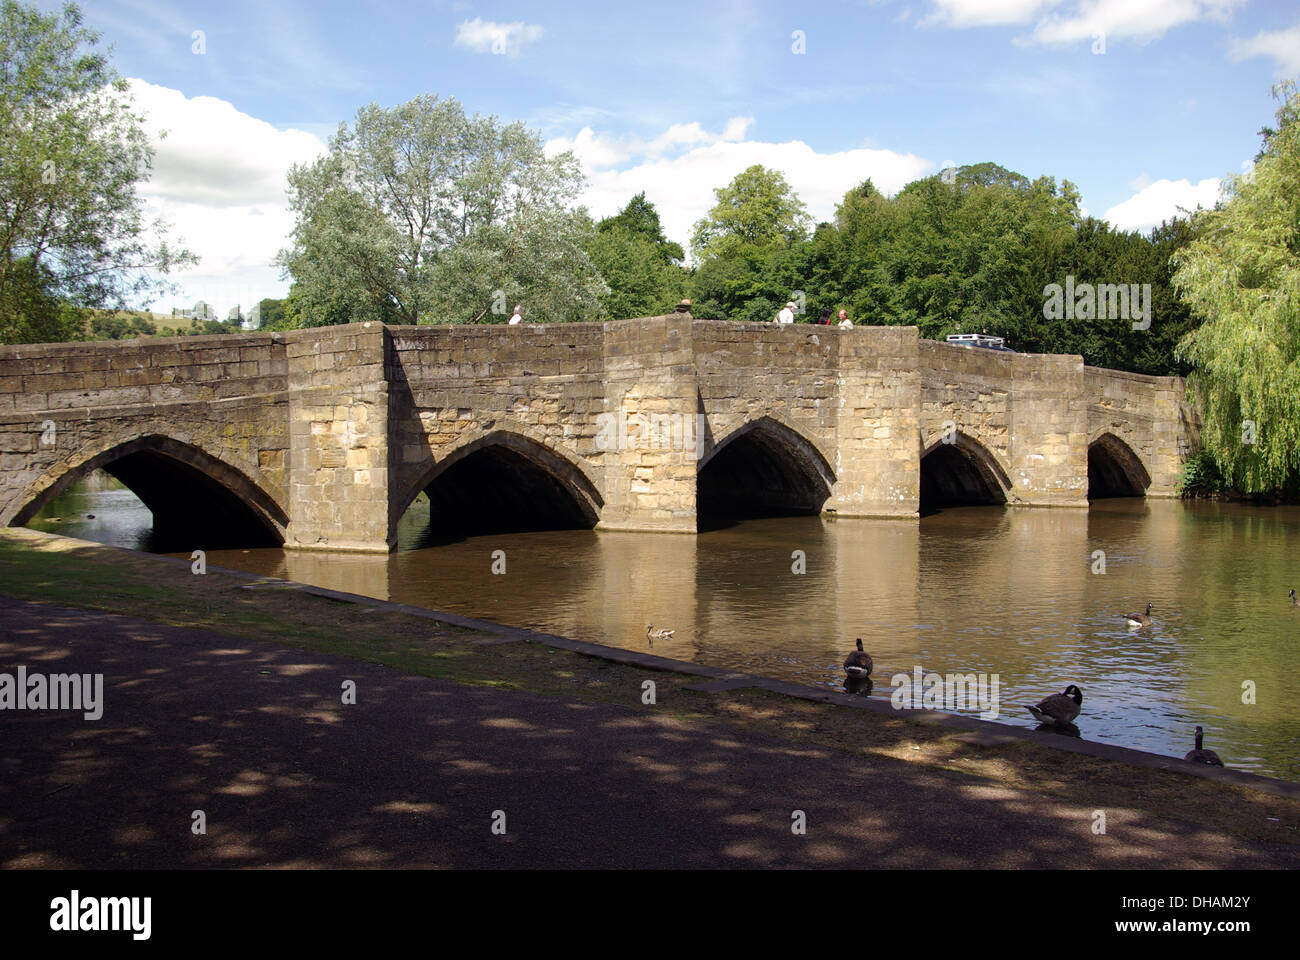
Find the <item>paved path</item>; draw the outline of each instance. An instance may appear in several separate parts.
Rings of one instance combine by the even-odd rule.
[[[1248,844],[1208,830],[1118,809],[1107,810],[1107,834],[1093,835],[1091,809],[885,758],[859,759],[834,751],[609,706],[457,685],[340,658],[133,619],[0,597],[0,672],[104,672],[104,716],[87,722],[80,713],[0,710],[0,867],[873,867],[1300,867],[1297,848]],[[356,681],[358,705],[340,704],[342,681]],[[207,835],[191,834],[191,813],[206,811]],[[807,835],[791,833],[794,810],[806,813]],[[505,811],[505,835],[492,834],[493,811]]]

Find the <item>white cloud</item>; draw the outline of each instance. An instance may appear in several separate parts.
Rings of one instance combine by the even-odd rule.
[[[1248,40],[1233,39],[1229,51],[1229,56],[1235,62],[1258,56],[1272,57],[1276,62],[1276,71],[1278,76],[1293,76],[1300,75],[1300,23],[1288,29],[1271,31],[1261,31],[1254,37]]]
[[[936,25],[960,28],[1027,23],[1044,10],[1058,4],[1061,0],[932,0],[932,11],[917,24],[922,27]]]
[[[590,126],[584,126],[574,138],[557,137],[545,143],[546,153],[551,156],[570,149],[578,158],[585,170],[590,171],[615,165],[627,159],[631,154],[630,150],[614,139],[594,132]]]
[[[1104,35],[1108,38],[1129,38],[1142,42],[1157,38],[1169,30],[1184,24],[1208,20],[1225,21],[1234,9],[1244,6],[1246,0],[931,0],[931,11],[917,25],[959,28],[1035,24],[1029,35],[1016,38],[1018,44],[1064,45]]]
[[[673,124],[662,133],[648,140],[636,137],[613,137],[593,131],[590,126],[585,126],[573,138],[557,137],[547,142],[546,147],[549,156],[567,149],[572,150],[587,170],[592,170],[616,165],[636,156],[658,156],[685,147],[704,145],[725,141],[740,141],[754,121],[753,117],[732,117],[720,135],[706,131],[699,122]]]
[[[720,138],[725,141],[738,141],[743,140],[748,129],[754,122],[754,117],[735,117],[730,119]]]
[[[882,149],[863,148],[820,154],[801,141],[779,143],[731,139],[749,127],[750,117],[730,120],[722,135],[709,134],[697,124],[676,124],[650,141],[617,141],[586,128],[572,139],[558,138],[547,143],[548,154],[572,148],[583,164],[589,183],[579,200],[598,218],[614,214],[642,190],[659,212],[666,236],[688,248],[693,225],[716,203],[713,190],[729,183],[736,175],[755,163],[781,171],[807,208],[814,221],[832,220],[835,208],[848,190],[869,178],[884,193],[893,194],[909,182],[934,171],[934,163],[916,156]],[[674,144],[680,151],[666,156]]]
[[[454,43],[478,53],[487,53],[517,57],[524,44],[539,40],[544,34],[543,27],[518,21],[506,24],[489,21],[477,17],[470,21],[464,21],[458,25]]]
[[[1102,217],[1118,229],[1146,231],[1158,226],[1161,222],[1183,214],[1181,210],[1194,211],[1198,207],[1213,208],[1219,198],[1221,182],[1219,178],[1208,178],[1193,184],[1186,179],[1175,181],[1164,179],[1148,183],[1140,188],[1135,195],[1105,211]],[[1135,183],[1147,179],[1144,174]]]
[[[253,300],[282,294],[287,285],[278,280],[279,270],[271,265],[274,255],[287,244],[294,220],[286,198],[286,175],[291,164],[310,162],[327,149],[317,136],[300,130],[282,130],[236,109],[231,103],[211,97],[187,98],[179,91],[132,78],[130,84],[136,107],[145,117],[144,127],[156,149],[151,179],[138,189],[152,213],[171,223],[170,237],[183,239],[185,246],[202,257],[198,268],[172,277],[184,287],[180,294],[164,298],[154,308],[164,312],[172,305],[189,305],[201,297],[223,313],[238,301],[246,311]]]
[[[1207,20],[1225,21],[1233,9],[1244,5],[1245,0],[1092,0],[1076,4],[1070,15],[1063,17],[1052,16],[1039,20],[1031,36],[1024,41],[1053,45],[1069,44],[1103,35],[1108,38],[1130,38],[1143,42],[1157,38],[1169,30],[1185,24]]]

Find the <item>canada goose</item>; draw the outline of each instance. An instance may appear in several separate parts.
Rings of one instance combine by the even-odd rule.
[[[652,643],[655,640],[666,640],[675,634],[675,630],[663,628],[656,630],[652,624],[648,624],[646,636],[648,641]]]
[[[1045,698],[1035,706],[1023,705],[1039,722],[1058,727],[1069,726],[1079,714],[1083,697],[1080,688],[1072,684],[1066,687],[1062,694],[1054,694]]]
[[[1184,758],[1185,761],[1223,767],[1223,762],[1217,753],[1212,750],[1203,749],[1203,729],[1200,725],[1195,730],[1195,749],[1187,753]]]
[[[1148,603],[1146,609],[1146,614],[1129,614],[1125,615],[1130,628],[1145,628],[1151,626],[1151,620],[1150,613],[1152,608],[1152,604]]]
[[[856,677],[867,677],[872,673],[873,663],[871,656],[864,651],[862,641],[859,637],[856,641],[856,650],[846,657],[844,663],[844,669],[849,676]]]
[[[1300,600],[1298,600],[1294,588],[1289,590],[1289,596],[1291,600],[1292,606],[1300,606]]]

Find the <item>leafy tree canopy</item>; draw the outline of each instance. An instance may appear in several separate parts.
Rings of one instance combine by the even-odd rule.
[[[1213,210],[1196,214],[1197,238],[1175,255],[1176,271],[1172,280],[1202,324],[1183,337],[1177,352],[1193,366],[1188,385],[1202,406],[1203,440],[1233,484],[1245,492],[1267,493],[1293,483],[1300,472],[1300,92],[1292,81],[1275,87],[1278,127],[1266,132],[1260,157],[1250,172],[1229,177],[1223,187],[1224,200]]]
[[[59,14],[48,14],[11,0],[0,3],[0,221],[0,342],[22,342],[79,337],[84,307],[125,306],[127,300],[161,292],[166,286],[155,273],[198,262],[196,257],[159,239],[165,230],[161,222],[146,223],[143,200],[136,193],[137,184],[148,177],[153,154],[138,116],[132,112],[127,86],[96,47],[99,35],[83,27],[79,7],[68,3]]]
[[[685,259],[685,253],[680,245],[667,239],[664,234],[658,213],[653,204],[646,200],[645,193],[641,192],[632,198],[619,214],[601,220],[597,225],[597,230],[603,234],[620,230],[646,241],[654,247],[658,258],[664,263],[679,263]]]
[[[359,110],[352,128],[343,123],[330,143],[330,154],[309,165],[294,165],[289,174],[291,204],[297,218],[291,245],[278,258],[299,290],[298,316],[310,325],[371,320],[404,323],[506,321],[515,302],[524,302],[529,320],[593,319],[606,289],[581,245],[594,228],[585,212],[566,209],[582,184],[577,162],[570,151],[546,158],[539,138],[520,123],[501,125],[494,117],[467,116],[457,100],[424,95],[389,110],[373,104]]]
[[[730,184],[714,191],[717,202],[706,217],[696,223],[692,238],[692,250],[701,262],[718,257],[731,258],[760,256],[773,249],[788,246],[805,238],[810,222],[804,205],[779,171],[753,165],[733,178]]]
[[[603,299],[602,317],[610,319],[663,315],[670,312],[687,292],[691,278],[679,264],[685,256],[681,246],[668,240],[664,235],[658,213],[641,192],[633,197],[620,213],[601,220],[585,248],[611,292]]]

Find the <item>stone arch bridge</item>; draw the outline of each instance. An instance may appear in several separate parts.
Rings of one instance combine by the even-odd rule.
[[[421,491],[429,494],[432,521],[462,534],[559,527],[690,532],[717,519],[785,511],[852,517],[917,517],[920,511],[956,502],[1086,508],[1090,496],[1170,496],[1193,428],[1181,381],[1085,367],[1078,356],[1000,353],[921,340],[915,327],[832,328],[704,321],[677,315],[594,324],[387,327],[367,324],[246,335],[0,347],[0,525],[21,525],[77,478],[101,467],[128,485],[153,512],[155,528],[181,548],[282,544],[290,548],[387,552],[395,545],[398,520]]]

